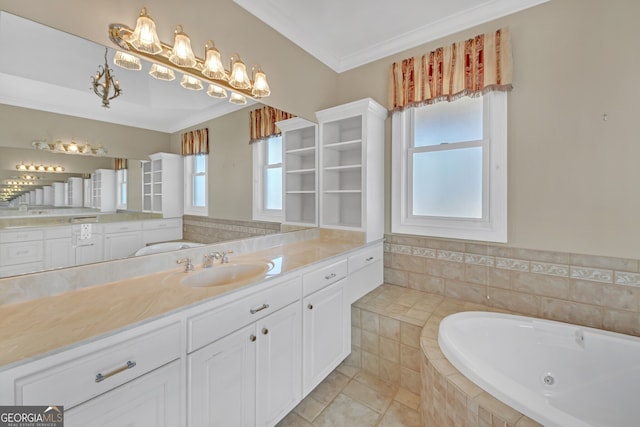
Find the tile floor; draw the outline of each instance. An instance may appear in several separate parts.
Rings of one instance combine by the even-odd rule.
[[[420,396],[407,390],[383,381],[377,377],[356,367],[343,364],[337,368],[275,427],[415,427],[420,427],[419,403]]]

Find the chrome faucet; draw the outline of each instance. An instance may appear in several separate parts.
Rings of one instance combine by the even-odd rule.
[[[208,268],[212,266],[214,260],[219,259],[221,264],[229,263],[229,259],[228,255],[234,251],[232,249],[227,251],[217,252],[213,252],[203,255],[202,268]]]
[[[194,271],[194,266],[192,262],[192,258],[190,257],[185,257],[187,258],[183,258],[176,261],[179,264],[185,263],[185,272],[190,272]]]
[[[221,259],[223,255],[216,251],[217,252],[212,252],[204,255],[203,258],[202,264],[202,268],[210,268],[213,264],[213,260],[216,259]]]

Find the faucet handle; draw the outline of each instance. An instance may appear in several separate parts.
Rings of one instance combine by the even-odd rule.
[[[185,263],[185,272],[190,272],[194,271],[194,267],[192,262],[192,258],[190,257],[185,257],[187,258],[183,258],[176,261],[179,264]]]
[[[222,251],[222,256],[221,263],[228,263],[229,261],[228,255],[234,252],[233,251],[233,250]]]

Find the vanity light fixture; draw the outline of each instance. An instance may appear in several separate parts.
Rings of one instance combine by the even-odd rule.
[[[212,97],[222,99],[227,98],[227,93],[225,89],[219,86],[210,83],[207,92],[207,94]]]
[[[247,103],[247,99],[243,96],[237,93],[233,92],[230,97],[229,102],[238,105],[244,105]]]
[[[57,165],[53,165],[35,164],[31,163],[27,166],[23,161],[19,164],[15,166],[18,171],[41,172],[64,172],[64,167]]]
[[[104,62],[104,66],[99,65],[96,75],[91,77],[93,92],[102,99],[102,105],[105,109],[110,107],[110,101],[121,95],[122,91],[117,80],[115,80],[107,61],[107,56],[108,48],[105,48]]]
[[[237,96],[231,96],[230,101],[234,103],[246,104],[246,97],[261,98],[269,96],[270,91],[266,75],[259,65],[252,66],[252,75],[250,76],[244,63],[238,54],[231,55],[229,70],[225,69],[220,53],[211,40],[205,42],[205,59],[198,58],[194,55],[189,37],[185,34],[181,25],[176,26],[173,46],[160,42],[158,38],[154,21],[147,14],[147,9],[142,7],[134,30],[123,24],[110,24],[109,29],[110,40],[117,45],[128,54],[134,54],[149,60],[153,63],[150,75],[163,80],[174,80],[173,70],[177,70],[195,79],[199,78],[218,87],[223,90],[209,88],[207,92],[212,97],[223,98],[222,94],[225,89],[236,92]],[[194,89],[188,85],[182,84],[189,89]]]
[[[198,91],[203,89],[203,87],[202,82],[198,79],[186,74],[182,77],[180,84],[182,87],[186,89]]]
[[[71,154],[93,156],[103,156],[107,154],[106,149],[101,145],[93,146],[88,143],[79,143],[72,139],[70,142],[65,142],[61,139],[57,139],[54,143],[48,143],[46,139],[32,141],[32,145],[35,149],[42,150],[46,150],[57,153]]]

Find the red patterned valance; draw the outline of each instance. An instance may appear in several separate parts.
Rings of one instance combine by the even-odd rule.
[[[473,38],[434,50],[420,57],[412,57],[391,65],[389,77],[389,89],[388,110],[394,111],[445,100],[450,101],[463,96],[477,96],[490,91],[508,91],[512,89],[512,64],[510,34],[506,27],[491,33],[481,34]]]
[[[181,143],[181,152],[182,156],[204,154],[209,154],[209,147],[208,128],[205,128],[192,131],[189,131],[182,134]]]
[[[259,108],[250,112],[250,143],[252,143],[281,133],[280,129],[274,124],[278,121],[284,120],[295,117],[294,115],[272,107],[266,106],[265,107]]]

